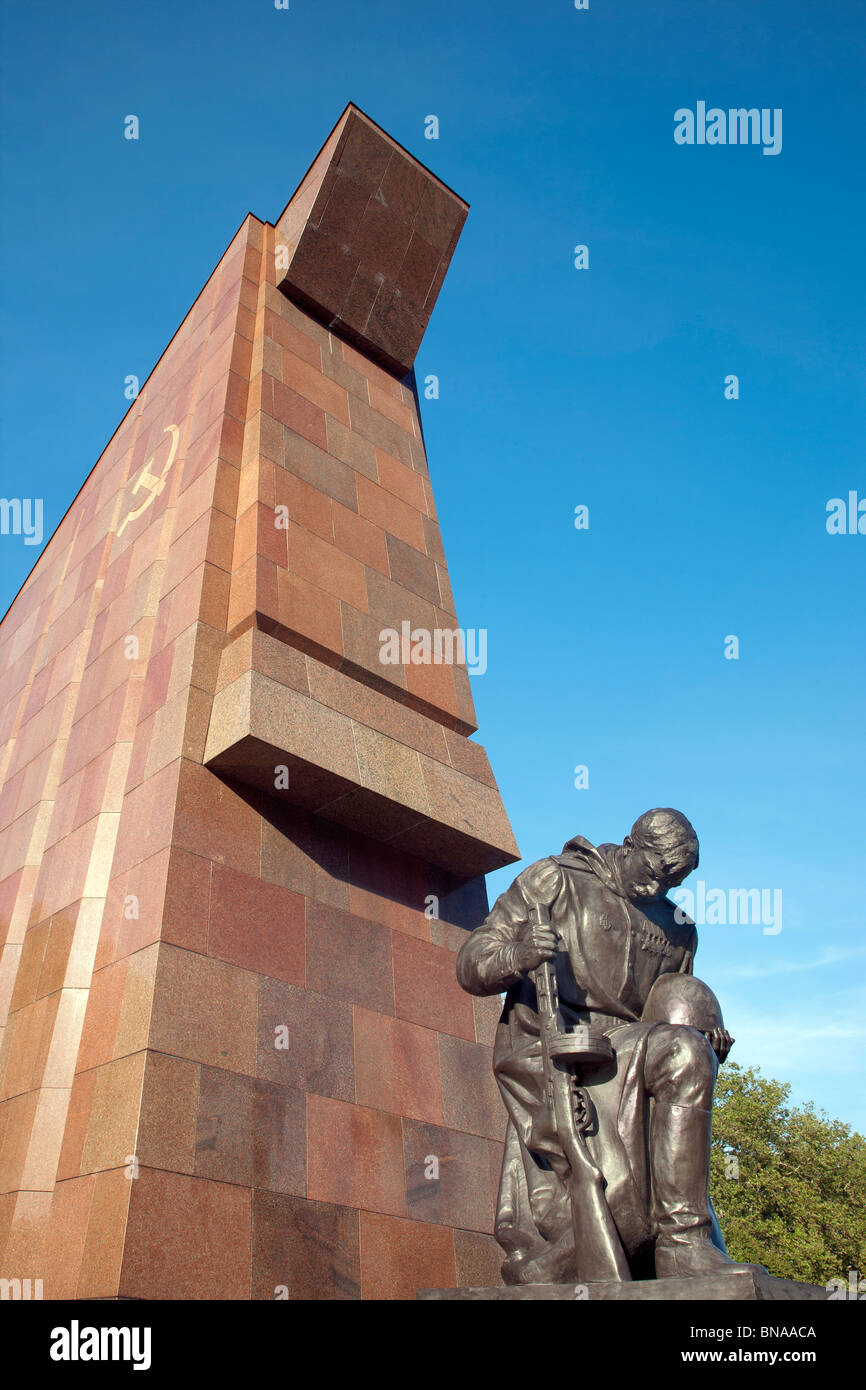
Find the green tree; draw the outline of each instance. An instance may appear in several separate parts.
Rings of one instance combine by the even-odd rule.
[[[713,1202],[732,1258],[762,1264],[773,1275],[825,1286],[834,1276],[846,1279],[851,1268],[866,1276],[866,1139],[848,1125],[830,1119],[810,1103],[798,1108],[787,1105],[791,1086],[763,1076],[758,1069],[727,1063],[720,1070],[716,1091],[710,1183]]]

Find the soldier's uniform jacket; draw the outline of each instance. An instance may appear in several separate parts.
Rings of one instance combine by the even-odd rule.
[[[522,872],[496,902],[484,924],[472,933],[459,952],[457,970],[461,985],[474,994],[491,994],[508,990],[507,1014],[536,1010],[535,990],[530,980],[517,970],[517,950],[533,903],[549,905],[552,925],[560,937],[560,949],[554,961],[562,1010],[566,1020],[593,1021],[605,1027],[640,1019],[650,988],[659,975],[671,972],[691,973],[698,937],[693,923],[668,898],[638,906],[628,899],[619,884],[611,851],[620,847],[605,845],[596,848],[580,836],[568,843],[563,854],[538,861]],[[537,1023],[526,1017],[531,1032],[537,1032]]]

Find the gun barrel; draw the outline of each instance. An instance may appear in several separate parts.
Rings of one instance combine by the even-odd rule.
[[[530,974],[536,990],[539,1017],[543,1025],[558,1024],[558,995],[555,972],[552,961],[544,960]],[[529,918],[530,925],[539,925],[550,926],[550,917],[549,910],[544,904],[536,904],[530,909]]]
[[[537,997],[546,1098],[559,1139],[571,1169],[569,1192],[575,1235],[575,1255],[578,1278],[582,1280],[615,1279],[626,1281],[631,1278],[627,1261],[604,1194],[604,1178],[588,1150],[582,1128],[575,1115],[578,1080],[574,1070],[583,1062],[599,1062],[613,1057],[613,1049],[606,1037],[582,1026],[570,1034],[564,1027],[560,1013],[555,970],[552,962],[544,960],[530,973]],[[533,925],[550,925],[549,909],[544,905],[533,905],[528,918]]]
[[[556,1020],[558,1011],[555,996],[555,985],[550,962],[544,961],[532,972],[532,976],[536,991],[538,1006],[538,1013],[543,1025]]]

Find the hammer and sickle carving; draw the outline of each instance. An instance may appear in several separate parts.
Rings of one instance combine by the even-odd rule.
[[[179,427],[173,424],[166,427],[165,432],[170,432],[172,436],[169,455],[161,473],[156,475],[150,472],[155,455],[151,456],[145,463],[133,487],[133,492],[137,492],[143,488],[147,490],[148,494],[139,506],[129,511],[118,528],[117,535],[121,535],[128,524],[138,518],[154,501],[157,496],[164,490],[166,483],[166,476],[174,461],[179,443]]]

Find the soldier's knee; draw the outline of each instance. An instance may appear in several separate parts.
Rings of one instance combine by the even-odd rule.
[[[647,1041],[647,1077],[651,1093],[671,1103],[710,1106],[718,1065],[714,1053],[707,1039],[695,1029],[681,1024],[659,1024],[652,1032]]]

